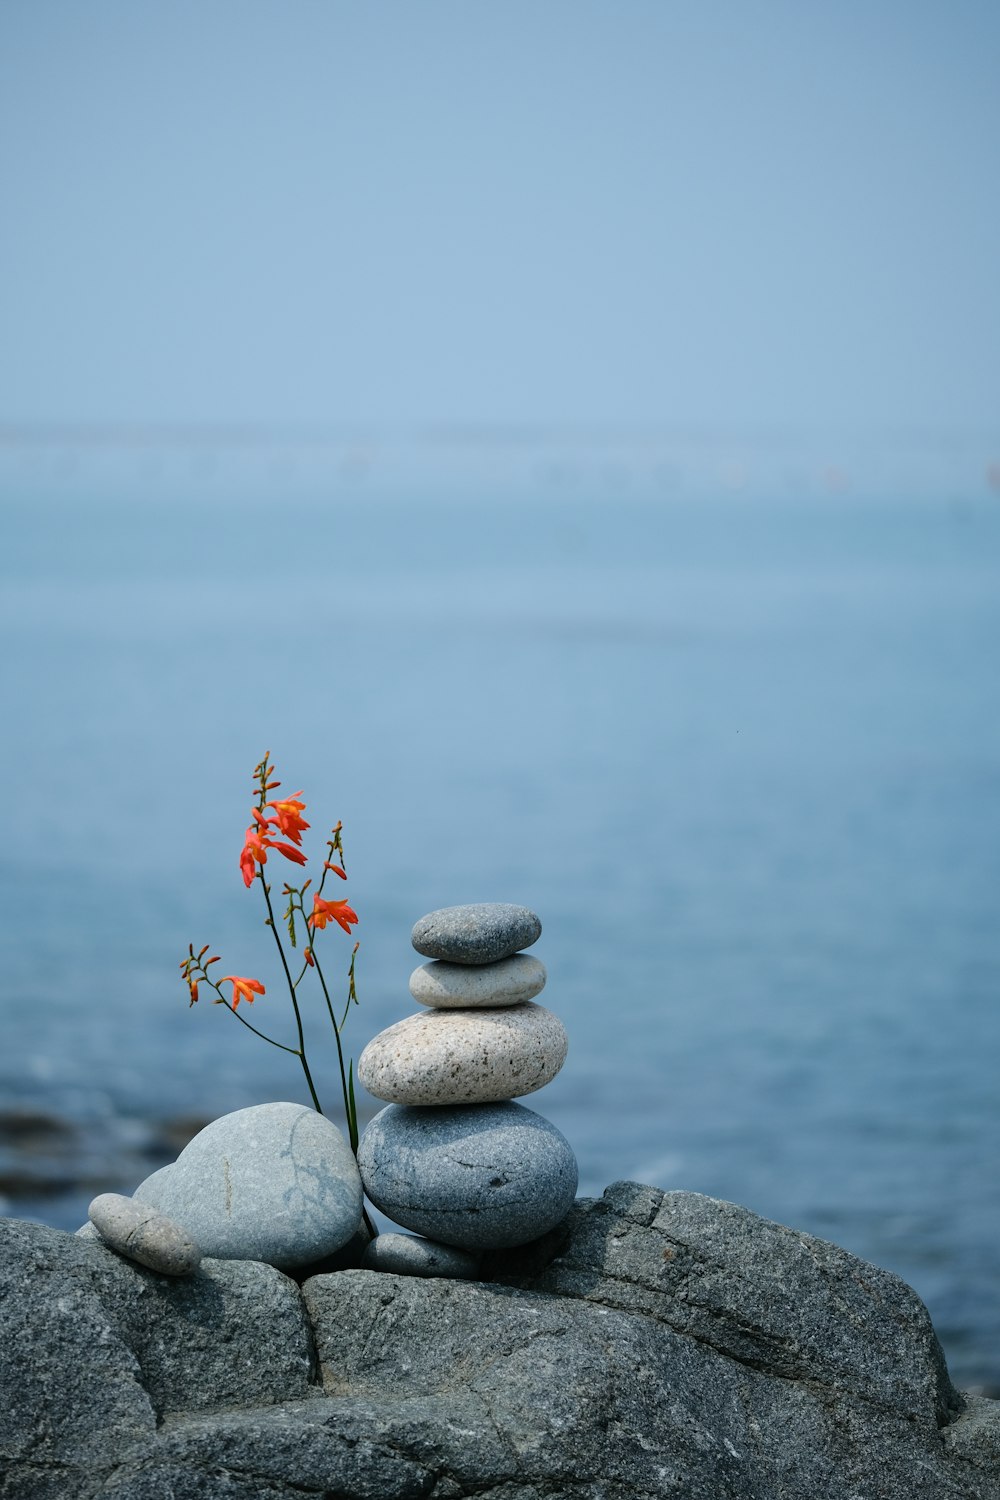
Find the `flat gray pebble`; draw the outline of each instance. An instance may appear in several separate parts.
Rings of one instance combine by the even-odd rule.
[[[372,1202],[394,1222],[431,1239],[470,1250],[509,1248],[536,1239],[560,1222],[574,1201],[579,1176],[575,1156],[565,1137],[548,1120],[518,1104],[510,1101],[495,1104],[431,1108],[390,1105],[373,1118],[360,1139],[358,1161],[365,1189]]]
[[[458,1248],[418,1236],[389,1232],[380,1234],[368,1244],[361,1261],[362,1268],[405,1275],[459,1279],[469,1279],[476,1275],[479,1263],[478,1257]]]
[[[201,1249],[183,1226],[150,1206],[120,1194],[106,1193],[98,1196],[90,1203],[88,1211],[90,1221],[102,1240],[114,1251],[160,1274],[171,1276],[189,1276],[197,1270],[202,1258]]]
[[[413,998],[425,1006],[441,1009],[502,1007],[529,1001],[541,992],[546,982],[546,970],[541,961],[530,955],[518,953],[494,963],[475,966],[436,960],[416,968],[409,979],[409,989]]]
[[[479,965],[497,962],[532,945],[539,938],[542,929],[540,919],[527,908],[503,903],[483,903],[444,908],[424,916],[413,926],[412,946],[426,957],[467,965]]]

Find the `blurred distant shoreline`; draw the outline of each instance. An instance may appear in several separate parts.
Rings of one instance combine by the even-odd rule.
[[[688,426],[424,424],[389,429],[355,424],[277,424],[261,422],[0,422],[0,497],[65,497],[96,487],[108,499],[120,491],[134,498],[137,481],[147,493],[239,495],[272,494],[276,480],[302,498],[340,493],[369,497],[465,494],[480,502],[523,493],[570,499],[616,489],[631,499],[665,500],[672,497],[835,498],[971,499],[1000,494],[1000,432],[893,430],[837,435],[787,430],[744,432]]]

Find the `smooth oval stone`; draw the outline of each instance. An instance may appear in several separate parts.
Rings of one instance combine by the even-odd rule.
[[[485,1010],[432,1010],[411,1015],[376,1035],[363,1051],[357,1065],[357,1077],[373,1096],[399,1104],[433,1106],[491,1102],[526,1095],[548,1084],[563,1066],[569,1041],[560,1019],[544,1008],[529,1002],[517,1006]]]
[[[368,1244],[362,1258],[362,1268],[405,1275],[447,1278],[470,1278],[476,1275],[479,1262],[477,1257],[462,1249],[416,1236],[391,1232],[380,1234]]]
[[[340,1131],[331,1121],[299,1103],[280,1102],[249,1107],[221,1117],[204,1128],[186,1146],[175,1163],[152,1174],[136,1190],[134,1197],[183,1223],[208,1258],[261,1260],[285,1271],[323,1259],[345,1245],[361,1226],[362,1190],[356,1162]]]
[[[126,1196],[112,1193],[98,1195],[90,1204],[88,1211],[90,1222],[101,1238],[111,1249],[152,1270],[171,1277],[189,1275],[198,1269],[202,1256],[201,1249],[183,1226],[151,1207]]]
[[[373,1203],[396,1223],[436,1241],[470,1250],[511,1248],[540,1237],[564,1218],[574,1200],[578,1178],[576,1158],[567,1140],[547,1119],[509,1100],[491,1105],[422,1109],[391,1104],[372,1119],[360,1140],[358,1160],[366,1192]]]
[[[527,908],[503,903],[485,903],[445,908],[423,916],[412,929],[412,946],[426,957],[467,965],[494,963],[532,945],[540,936],[542,928],[539,918]]]
[[[479,1008],[509,1006],[530,1000],[545,988],[546,968],[537,958],[519,953],[492,964],[474,966],[438,960],[418,967],[410,977],[409,987],[412,997],[420,1003],[433,1008]]]

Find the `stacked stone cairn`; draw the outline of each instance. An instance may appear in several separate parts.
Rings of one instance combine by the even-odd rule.
[[[105,1193],[91,1202],[88,1222],[79,1232],[161,1274],[184,1277],[196,1273],[202,1258],[263,1260],[294,1276],[358,1265],[406,1274],[442,1277],[476,1275],[479,1252],[528,1243],[553,1227],[568,1213],[577,1189],[577,1164],[568,1142],[549,1121],[513,1101],[548,1084],[564,1063],[568,1041],[560,1020],[532,1000],[546,984],[543,964],[524,952],[542,932],[535,914],[510,904],[454,907],[423,917],[413,929],[413,946],[430,960],[411,975],[410,992],[424,1009],[373,1038],[359,1059],[358,1078],[374,1096],[391,1102],[366,1127],[356,1162],[342,1133],[332,1122],[302,1104],[275,1102],[241,1109],[215,1120],[193,1138],[175,1161],[146,1178],[131,1197]],[[377,1208],[413,1234],[381,1234],[370,1243],[362,1221],[362,1186]]]
[[[358,1079],[373,1096],[390,1102],[370,1122],[361,1139],[357,1160],[366,1194],[379,1211],[416,1235],[380,1234],[366,1250],[364,1263],[372,1268],[438,1276],[475,1274],[479,1252],[524,1244],[549,1231],[567,1214],[575,1198],[579,1173],[573,1151],[561,1133],[540,1115],[513,1101],[550,1083],[563,1065],[569,1041],[558,1017],[532,1001],[546,983],[544,964],[522,951],[538,941],[542,924],[532,911],[506,903],[451,907],[424,916],[413,928],[413,947],[430,960],[410,976],[410,994],[424,1009],[381,1032],[365,1048],[358,1062]]]

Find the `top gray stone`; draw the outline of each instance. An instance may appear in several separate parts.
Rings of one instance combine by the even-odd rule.
[[[481,965],[497,962],[534,944],[540,936],[542,928],[539,918],[527,908],[503,903],[482,903],[444,908],[422,917],[412,930],[412,946],[426,957],[467,965]]]

